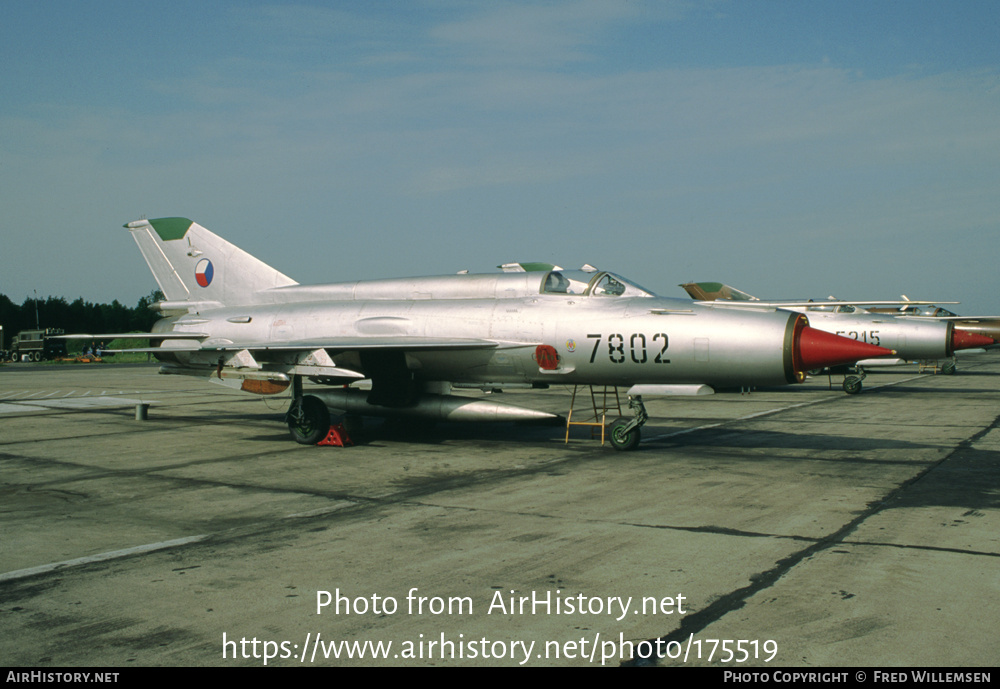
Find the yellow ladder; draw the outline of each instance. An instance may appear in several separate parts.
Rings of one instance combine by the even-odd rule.
[[[609,410],[617,410],[617,416],[623,416],[617,386],[603,386],[602,392],[596,392],[593,385],[584,386],[590,389],[592,416],[583,421],[574,421],[573,416],[576,398],[579,386],[575,385],[573,391],[570,409],[567,417],[565,443],[569,442],[570,426],[585,426],[590,428],[591,439],[595,438],[599,430],[602,447],[605,443],[606,419]],[[601,403],[596,402],[601,398]],[[610,400],[613,394],[613,401]]]

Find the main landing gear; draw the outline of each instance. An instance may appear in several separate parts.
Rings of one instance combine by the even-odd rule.
[[[807,372],[809,376],[817,377],[825,373],[831,377],[831,390],[832,388],[832,375],[835,373],[843,372],[844,378],[842,386],[845,393],[850,394],[857,394],[861,392],[862,388],[862,382],[867,376],[866,371],[860,366],[855,366],[853,370],[847,367],[837,367],[826,369],[821,369],[811,370]]]
[[[330,414],[326,404],[313,395],[303,396],[302,376],[295,374],[292,378],[291,394],[292,400],[285,418],[290,434],[297,443],[308,445],[315,445],[326,437],[330,431],[331,423]]]
[[[331,424],[329,411],[324,403],[314,396],[299,396],[294,397],[286,417],[286,421],[292,438],[298,443],[308,445],[315,445],[326,437],[329,432]]]
[[[632,419],[620,417],[611,424],[610,431],[610,438],[612,446],[617,450],[628,451],[636,449],[639,445],[641,433],[640,429],[649,419],[640,395],[629,396],[629,407],[635,415]]]
[[[850,394],[857,394],[861,392],[862,386],[862,382],[867,375],[867,374],[861,366],[855,366],[856,374],[854,375],[845,375],[843,386],[845,393]]]

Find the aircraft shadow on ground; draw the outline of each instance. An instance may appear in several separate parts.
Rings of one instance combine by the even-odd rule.
[[[745,430],[733,428],[709,428],[671,437],[657,438],[656,430],[661,430],[663,434],[670,434],[670,429],[654,429],[647,426],[650,430],[644,434],[650,445],[666,446],[675,445],[692,449],[698,446],[706,446],[717,452],[722,448],[730,448],[736,453],[745,453],[749,449],[755,450],[794,451],[808,453],[810,461],[844,461],[843,457],[824,457],[819,453],[833,451],[858,453],[859,459],[875,462],[893,461],[863,457],[863,453],[884,450],[920,450],[939,447],[935,445],[896,439],[849,436],[841,434],[819,434],[749,429]],[[758,457],[750,454],[749,459]]]
[[[733,430],[708,429],[676,437],[650,441],[647,449],[669,456],[670,446],[684,448],[685,453],[696,452],[700,445],[716,464],[720,461],[736,463],[742,466],[764,463],[828,464],[855,467],[866,465],[913,464],[914,460],[907,458],[907,451],[936,448],[940,446],[902,440],[836,435],[820,436],[769,431],[752,431],[743,433]],[[945,526],[957,526],[985,515],[983,511],[1000,509],[1000,451],[982,450],[962,446],[942,460],[914,465],[925,473],[884,506],[888,508],[914,508],[934,506],[964,507],[966,513]],[[874,452],[883,450],[902,450],[898,459],[877,457]]]
[[[549,443],[554,440],[563,441],[565,434],[565,426],[521,424],[507,422],[485,423],[424,422],[404,421],[397,419],[365,419],[362,430],[348,433],[355,446],[371,445],[383,442],[402,442],[420,445],[438,445],[451,441],[463,441],[493,443],[519,443],[526,444]],[[291,438],[289,432],[285,431],[276,433],[260,433],[247,437],[252,440],[265,441],[295,442]],[[284,429],[284,422],[282,417],[277,419]],[[571,441],[577,436],[571,435]]]
[[[929,394],[940,395],[953,395],[957,394],[968,395],[975,395],[996,393],[996,388],[982,387],[978,388],[969,386],[958,387],[954,388],[934,388],[933,391],[923,387],[903,385],[897,385],[890,388],[879,388],[875,387],[862,391],[861,395],[868,393],[877,393],[881,395],[898,396]]]
[[[920,450],[935,449],[937,445],[904,440],[841,435],[821,435],[791,432],[710,428],[665,438],[684,427],[660,425],[652,421],[643,430],[644,441],[635,453],[617,453],[607,441],[602,449],[599,439],[590,439],[587,429],[572,430],[568,447],[574,450],[604,450],[615,462],[630,459],[669,462],[674,451],[688,463],[702,447],[707,460],[739,463],[743,467],[757,463],[816,464],[851,466],[898,464],[924,467],[906,455]],[[983,510],[1000,508],[1000,452],[960,448],[942,462],[928,467],[926,475],[906,488],[901,495],[887,504],[885,508],[909,508],[929,506],[951,506],[967,510],[951,527],[983,516]],[[565,442],[564,426],[537,426],[508,423],[475,424],[461,423],[401,423],[397,420],[366,420],[364,430],[351,436],[356,448],[401,442],[421,446],[434,446],[456,441],[472,443],[485,450],[494,445],[550,446]],[[270,443],[294,443],[284,430],[251,434],[248,440]],[[902,451],[897,458],[875,456],[886,449]],[[317,448],[334,452],[351,452],[352,448]]]
[[[952,527],[976,520],[985,516],[984,510],[995,510],[1000,507],[1000,452],[967,448],[960,448],[939,465],[930,470],[926,475],[906,488],[901,495],[888,503],[886,507],[891,509],[936,506],[947,506],[963,508],[968,510],[959,517],[941,525]]]

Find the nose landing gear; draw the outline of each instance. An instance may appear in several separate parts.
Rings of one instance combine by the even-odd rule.
[[[610,433],[611,444],[616,449],[622,451],[628,451],[636,449],[639,444],[641,435],[640,427],[649,419],[640,395],[629,396],[629,407],[635,415],[631,420],[625,417],[619,418],[611,424]]]

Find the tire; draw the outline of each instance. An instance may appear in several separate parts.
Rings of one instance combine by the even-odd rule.
[[[615,449],[621,451],[630,451],[636,449],[640,441],[640,428],[636,427],[626,433],[625,428],[630,422],[629,419],[622,417],[612,423],[610,429],[610,442]]]
[[[857,394],[861,392],[862,388],[862,383],[861,379],[855,376],[849,376],[844,378],[843,387],[846,394]]]
[[[327,436],[330,428],[330,415],[326,405],[318,398],[312,395],[303,397],[297,410],[294,402],[286,418],[290,434],[297,443],[307,445],[314,445]]]
[[[949,375],[955,375],[957,366],[954,362],[948,362],[943,365],[941,369],[942,374]]]

